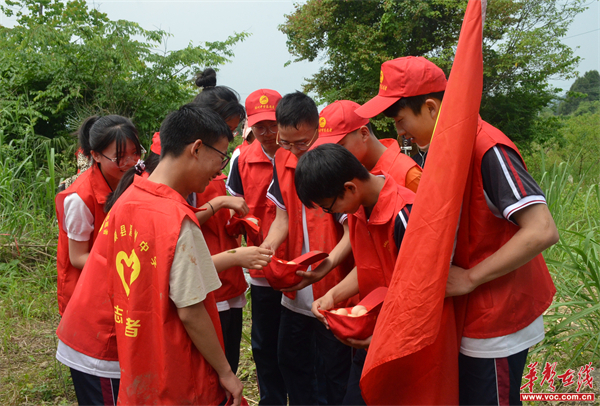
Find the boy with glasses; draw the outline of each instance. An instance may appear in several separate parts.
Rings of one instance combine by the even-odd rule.
[[[401,242],[405,232],[415,194],[409,190],[397,184],[392,176],[384,172],[370,173],[351,152],[338,144],[329,143],[310,150],[298,162],[295,174],[295,180],[299,198],[306,207],[320,206],[323,211],[330,213],[347,213],[350,235],[356,266],[347,277],[312,304],[312,313],[327,327],[327,322],[319,310],[330,310],[337,304],[359,294],[362,299],[378,287],[390,285]],[[358,349],[354,355],[346,395],[342,404],[347,405],[365,404],[360,391],[359,382],[366,356],[366,351],[371,341],[370,337],[364,340],[349,339],[344,343]]]
[[[318,398],[317,388],[320,383],[328,404],[340,404],[345,394],[351,359],[350,348],[338,341],[314,316],[311,311],[312,302],[320,297],[345,277],[352,268],[352,261],[347,222],[323,211],[304,207],[296,194],[294,175],[298,158],[306,152],[318,137],[318,111],[313,99],[300,92],[285,95],[277,106],[276,113],[278,128],[277,141],[281,148],[276,153],[272,182],[267,195],[277,205],[277,214],[262,247],[275,250],[283,241],[287,241],[287,254],[284,259],[290,260],[310,251],[317,250],[329,253],[329,257],[308,272],[298,272],[304,279],[289,291],[296,291],[295,299],[284,296],[281,301],[283,308],[281,314],[278,351],[279,363],[289,396],[289,405],[302,405],[317,404]]]
[[[261,220],[261,227],[265,236],[277,214],[274,203],[267,198],[267,191],[272,179],[274,155],[280,146],[276,143],[277,125],[275,110],[281,98],[278,92],[268,89],[259,89],[248,96],[245,102],[247,114],[247,124],[256,138],[255,142],[234,151],[226,186],[231,195],[244,198],[249,208],[249,212]],[[251,343],[257,371],[260,399],[260,405],[283,405],[287,403],[287,394],[278,364],[277,349],[282,293],[270,287],[264,276],[264,270],[250,269],[252,317]],[[281,244],[275,253],[275,257],[286,258],[285,244]],[[259,245],[259,241],[253,241],[247,237],[247,245]]]

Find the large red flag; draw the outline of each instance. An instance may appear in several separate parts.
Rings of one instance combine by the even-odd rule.
[[[445,287],[453,252],[459,218],[470,167],[477,128],[483,81],[482,32],[486,0],[470,0],[467,7],[451,72],[427,160],[427,167],[423,174],[385,302],[378,320],[366,360],[361,381],[362,394],[367,404],[458,404],[458,353],[462,328],[462,306],[451,298],[445,299]]]

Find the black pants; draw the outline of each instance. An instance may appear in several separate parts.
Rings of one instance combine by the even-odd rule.
[[[252,322],[251,339],[253,355],[256,366],[260,398],[259,405],[287,405],[287,393],[284,381],[279,368],[277,352],[281,309],[281,303],[282,293],[271,288],[252,285],[251,290]]]
[[[367,353],[366,349],[357,349],[354,354],[350,371],[347,390],[343,400],[343,405],[367,405],[362,397],[361,389],[359,385]]]
[[[237,372],[239,362],[242,331],[243,312],[243,308],[232,308],[225,311],[219,312],[219,314],[224,342],[225,350],[225,354],[228,361],[234,374]]]
[[[514,355],[504,358],[474,358],[459,354],[459,404],[464,405],[521,405],[520,394],[520,389],[523,372],[527,360],[528,348]]]
[[[322,392],[326,397],[326,405],[341,405],[346,392],[351,362],[351,348],[343,344],[320,322],[316,318],[297,313],[282,306],[279,336],[278,355],[280,369],[288,392],[290,405],[315,405],[319,403],[319,393]],[[317,371],[317,366],[321,366],[322,370]],[[317,382],[317,375],[321,381]],[[318,362],[318,357],[323,362]]]
[[[79,405],[90,405],[101,406],[108,405],[115,406],[117,401],[120,379],[103,378],[89,374],[70,368],[73,383]]]

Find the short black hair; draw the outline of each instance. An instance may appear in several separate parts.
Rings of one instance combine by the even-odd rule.
[[[229,141],[233,140],[233,135],[224,120],[215,112],[209,108],[201,107],[193,103],[189,103],[170,113],[163,122],[160,129],[161,153],[161,157],[168,155],[176,157],[180,156],[184,150],[186,145],[189,145],[199,139],[209,145],[213,145],[220,139],[224,137]]]
[[[395,117],[399,112],[402,108],[408,107],[412,110],[415,115],[420,115],[422,106],[427,99],[434,98],[442,100],[444,95],[444,91],[427,94],[401,98],[385,110],[384,109],[383,114],[387,117]]]
[[[302,124],[307,124],[316,128],[318,127],[319,121],[319,115],[317,107],[313,99],[301,92],[297,91],[296,92],[287,94],[278,102],[276,109],[276,119],[280,127],[293,127],[297,129]]]
[[[295,172],[295,184],[298,197],[306,207],[313,208],[325,199],[343,196],[345,189],[343,184],[356,178],[362,180],[368,180],[370,175],[367,169],[360,163],[356,157],[345,148],[337,144],[324,144],[307,152],[299,159]]]

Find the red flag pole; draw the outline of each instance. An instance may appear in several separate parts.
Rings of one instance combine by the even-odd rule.
[[[459,306],[455,307],[453,298],[445,299],[445,288],[454,247],[465,187],[468,179],[477,128],[483,81],[482,32],[486,0],[469,0],[460,35],[454,62],[437,122],[422,178],[385,302],[378,320],[366,360],[361,381],[362,396],[368,404],[458,404],[458,353],[462,331],[462,325]]]

